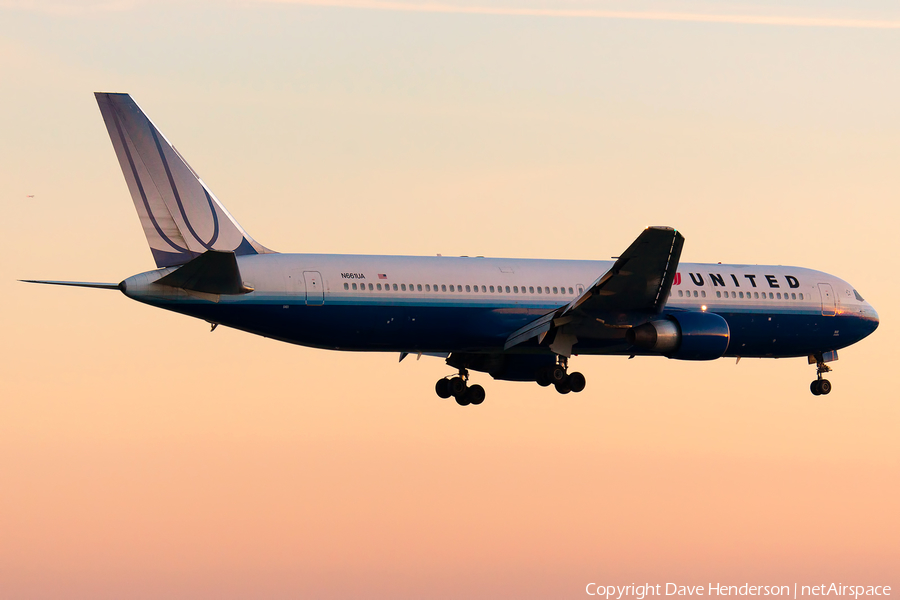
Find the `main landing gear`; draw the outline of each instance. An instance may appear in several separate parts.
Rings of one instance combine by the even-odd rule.
[[[567,357],[560,356],[557,364],[540,370],[537,374],[536,379],[537,383],[543,387],[554,385],[557,391],[561,394],[567,394],[570,392],[578,393],[584,390],[586,385],[586,378],[579,372],[568,373]]]
[[[828,380],[823,378],[822,375],[832,370],[824,361],[821,355],[816,355],[815,357],[817,369],[817,379],[811,382],[810,386],[810,390],[812,394],[817,396],[822,395],[826,395],[830,393],[832,389],[832,385]]]
[[[484,388],[480,385],[468,386],[468,370],[460,367],[458,376],[450,378],[443,378],[437,381],[435,388],[437,395],[442,398],[447,398],[454,397],[456,401],[460,406],[474,405],[480,405],[484,400],[486,395]]]

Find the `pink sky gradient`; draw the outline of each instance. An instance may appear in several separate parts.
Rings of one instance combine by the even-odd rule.
[[[900,145],[900,39],[884,30],[378,11],[251,2],[217,7],[199,2],[53,14],[0,5],[0,181],[6,227],[0,245],[0,332],[0,598],[577,598],[587,583],[887,584],[897,589],[900,551],[900,422],[893,361],[899,285],[894,275]],[[606,259],[621,252],[646,225],[675,225],[686,237],[684,261],[802,265],[848,279],[879,312],[882,324],[872,337],[840,353],[827,399],[808,394],[814,371],[803,359],[682,363],[663,359],[575,358],[589,385],[583,394],[561,397],[537,386],[477,379],[489,392],[485,405],[464,409],[433,396],[434,381],[450,371],[439,359],[327,352],[289,346],[139,305],[112,291],[29,287],[21,278],[118,281],[153,265],[91,91],[130,92],[247,230],[264,245],[283,251]],[[874,2],[845,17],[897,22],[894,6]],[[681,3],[678,12],[704,13],[708,4]],[[584,2],[584,11],[611,10],[608,3]]]

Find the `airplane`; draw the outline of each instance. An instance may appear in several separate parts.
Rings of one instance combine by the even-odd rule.
[[[614,261],[302,254],[277,253],[254,241],[127,93],[99,93],[95,95],[157,268],[114,283],[22,280],[37,283],[118,290],[134,300],[220,325],[295,344],[330,350],[400,353],[400,361],[412,354],[442,357],[457,373],[439,380],[434,387],[439,398],[454,398],[459,405],[480,405],[486,397],[483,386],[470,383],[470,371],[485,372],[496,380],[535,382],[563,394],[583,392],[587,383],[582,373],[569,371],[569,358],[582,355],[661,356],[678,360],[806,357],[817,369],[809,390],[815,395],[829,395],[832,385],[824,376],[840,350],[869,336],[880,324],[876,311],[849,283],[830,274],[806,268],[766,265],[679,263],[685,237],[671,226],[647,227]]]

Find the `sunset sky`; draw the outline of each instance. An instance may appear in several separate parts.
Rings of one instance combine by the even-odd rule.
[[[0,192],[5,226],[0,241],[0,598],[580,598],[589,582],[788,585],[839,582],[900,587],[900,418],[896,350],[900,279],[895,274],[900,234],[900,5],[895,1],[810,1],[395,0],[73,1],[0,0]],[[434,396],[434,381],[452,371],[439,359],[328,352],[287,345],[141,305],[116,292],[27,285],[24,278],[117,282],[154,265],[96,103],[92,91],[129,92],[255,239],[276,251],[588,259],[616,257],[647,225],[675,226],[686,237],[682,261],[798,265],[847,279],[879,311],[881,326],[871,337],[839,353],[827,398],[808,393],[816,370],[803,359],[682,362],[661,358],[577,357],[571,363],[588,378],[585,392],[564,397],[534,384],[502,382],[474,373],[489,395],[483,406],[463,408]]]

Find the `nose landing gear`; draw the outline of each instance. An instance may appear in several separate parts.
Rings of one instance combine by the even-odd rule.
[[[468,370],[460,367],[458,376],[449,379],[445,378],[438,380],[435,386],[435,390],[438,396],[442,398],[447,398],[454,397],[456,401],[460,406],[474,405],[480,405],[484,400],[486,395],[484,388],[480,385],[468,386]]]
[[[822,355],[816,355],[815,357],[817,369],[817,379],[811,382],[810,387],[811,393],[816,396],[829,394],[832,390],[832,386],[830,382],[822,377],[824,373],[830,372],[832,370],[824,361]]]

